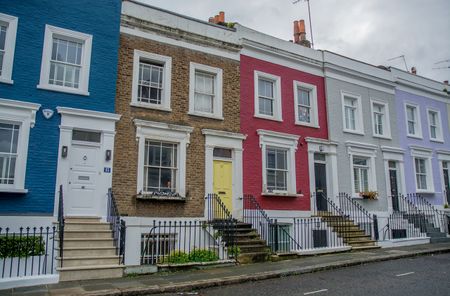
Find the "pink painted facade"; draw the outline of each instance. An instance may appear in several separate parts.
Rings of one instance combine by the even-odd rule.
[[[241,91],[241,133],[249,135],[244,142],[243,163],[243,174],[244,194],[253,194],[264,210],[281,210],[304,211],[310,210],[310,183],[308,157],[308,146],[304,138],[310,137],[328,140],[327,114],[325,96],[324,78],[294,69],[244,55],[241,55],[240,73]],[[262,196],[263,184],[262,151],[260,147],[260,137],[256,131],[260,129],[300,136],[295,156],[296,184],[297,197],[269,196]],[[255,117],[255,70],[280,77],[281,88],[282,122]],[[309,127],[295,124],[295,116],[294,81],[306,83],[316,86],[317,92],[318,121],[320,128]]]

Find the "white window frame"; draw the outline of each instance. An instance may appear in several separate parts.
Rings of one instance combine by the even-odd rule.
[[[342,117],[343,115],[343,131],[349,133],[351,133],[360,135],[364,135],[364,127],[362,113],[362,99],[360,95],[349,93],[350,92],[341,91]],[[356,100],[356,104],[355,125],[355,130],[349,129],[346,128],[345,101],[345,97],[348,97]]]
[[[318,106],[317,97],[317,86],[303,82],[297,81],[293,82],[294,93],[294,97],[295,119],[295,124],[298,125],[308,126],[310,127],[319,128]],[[309,91],[310,105],[310,117],[311,121],[310,123],[304,122],[299,120],[298,113],[298,91],[299,87],[308,91]]]
[[[444,162],[448,163],[448,169],[450,173],[450,151],[448,150],[438,150],[437,153],[437,155],[439,166],[441,181],[441,189],[444,194],[443,195],[443,205],[447,204],[447,201],[445,193],[445,182],[443,170],[444,168],[443,166]]]
[[[376,99],[372,99],[370,100],[371,104],[371,119],[372,125],[373,137],[389,139],[391,139],[391,129],[390,124],[389,107],[388,103]],[[375,105],[382,105],[384,109],[383,133],[384,134],[378,134],[376,133],[375,124],[374,113],[375,115]]]
[[[138,50],[134,50],[133,67],[132,92],[131,106],[140,107],[159,110],[166,111],[171,111],[171,82],[172,62],[172,58],[170,57]],[[161,104],[147,103],[139,102],[138,99],[139,68],[139,65],[141,60],[163,64],[163,92],[161,98]]]
[[[177,156],[178,168],[176,178],[176,192],[182,197],[186,197],[186,165],[187,147],[190,142],[190,135],[193,131],[193,127],[177,125],[135,119],[134,122],[137,128],[136,135],[138,142],[138,155],[137,178],[137,194],[146,194],[143,190],[144,178],[145,146],[146,140],[153,140],[157,141],[170,142],[178,144],[177,149]]]
[[[442,127],[442,123],[440,110],[439,110],[432,108],[426,108],[427,112],[428,128],[430,141],[438,142],[442,143],[444,142],[443,138]],[[437,131],[436,138],[432,138],[431,133],[431,121],[430,112],[433,112],[437,114],[437,119],[436,117],[437,123]]]
[[[407,103],[404,104],[406,131],[407,136],[412,138],[423,139],[422,132],[421,117],[420,110],[420,106],[417,104],[407,102]],[[416,119],[416,133],[412,134],[409,133],[408,122],[408,117],[407,108],[411,107],[415,108],[416,112],[415,111]]]
[[[301,136],[265,130],[259,129],[257,131],[262,154],[262,178],[263,182],[262,187],[262,195],[273,196],[297,196],[296,185],[296,164],[295,157],[300,137]],[[268,147],[284,149],[288,150],[287,157],[287,168],[288,172],[287,177],[287,191],[279,191],[269,192],[267,189],[266,159]]]
[[[3,59],[2,72],[0,76],[0,83],[13,84],[12,76],[14,56],[16,39],[18,22],[18,18],[10,15],[0,13],[0,23],[6,24],[7,28],[5,43],[5,53]]]
[[[43,48],[40,77],[40,81],[36,88],[41,89],[62,92],[80,95],[89,96],[89,79],[91,59],[92,41],[93,37],[92,35],[52,26],[47,24],[45,27],[44,43]],[[50,67],[53,39],[55,35],[62,39],[75,41],[83,44],[81,63],[81,69],[79,79],[79,88],[74,88],[56,85],[49,83]]]
[[[211,118],[216,119],[223,120],[222,102],[223,90],[223,70],[219,68],[209,66],[192,62],[190,62],[189,90],[189,110],[188,114],[198,116]],[[213,109],[212,113],[197,111],[195,109],[195,75],[196,71],[204,72],[210,74],[214,76],[214,88]]]
[[[347,142],[346,144],[348,151],[349,158],[350,164],[350,173],[351,191],[354,198],[363,198],[359,194],[359,192],[354,192],[354,182],[355,183],[353,167],[353,157],[359,157],[368,159],[368,164],[369,168],[368,175],[368,191],[377,191],[376,168],[376,160],[377,146],[369,144],[360,144],[356,142]]]
[[[418,193],[434,193],[434,182],[433,177],[432,160],[432,156],[433,150],[431,149],[413,146],[411,149],[411,154],[413,163],[414,173],[414,179],[416,191]],[[415,158],[420,158],[425,160],[426,171],[426,175],[427,189],[419,189],[418,187],[416,175],[417,170],[415,162]]]
[[[20,125],[19,132],[16,162],[14,184],[0,184],[0,192],[25,193],[29,191],[24,188],[25,182],[26,168],[28,152],[30,128],[34,127],[37,110],[40,108],[40,104],[31,103],[19,101],[8,100],[0,98],[0,121],[7,123]]]
[[[259,71],[254,71],[254,107],[255,105],[254,113],[254,117],[272,120],[277,121],[282,121],[282,108],[281,85],[281,77]],[[274,93],[273,116],[262,114],[259,113],[259,99],[258,86],[258,82],[260,78],[270,80],[274,83],[274,87],[273,91]]]

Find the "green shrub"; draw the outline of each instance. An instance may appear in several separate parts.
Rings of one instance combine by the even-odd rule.
[[[175,252],[171,252],[169,256],[167,258],[167,262],[170,263],[181,264],[190,262],[189,257],[190,256],[186,253],[181,251],[173,251]]]
[[[41,236],[19,237],[7,236],[0,236],[0,258],[16,257],[20,257],[37,256],[45,254],[45,244]]]
[[[233,256],[233,257],[237,257],[240,253],[241,251],[239,246],[232,246],[228,248],[228,250],[229,254]]]
[[[191,252],[190,251],[189,258],[190,262],[208,262],[215,261],[219,260],[219,258],[215,251],[198,249]]]

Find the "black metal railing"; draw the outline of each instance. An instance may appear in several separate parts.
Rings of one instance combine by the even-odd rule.
[[[398,203],[398,208],[397,212],[402,213],[404,218],[407,218],[408,220],[416,222],[423,219],[421,226],[425,227],[424,231],[432,231],[431,227],[437,229],[443,233],[448,233],[448,226],[447,217],[444,211],[437,210],[437,209],[421,196],[415,193],[411,193],[413,194],[401,195],[390,197]]]
[[[119,264],[124,264],[125,246],[126,226],[125,222],[121,219],[115,199],[111,188],[109,188],[107,195],[108,196],[107,201],[107,222],[110,223],[112,232],[114,245],[116,249],[116,252],[119,257]]]
[[[207,211],[207,217],[208,221],[213,222],[211,221],[231,220],[233,219],[232,214],[217,194],[207,194],[206,198],[205,196]]]
[[[141,235],[141,265],[176,264],[185,264],[220,261],[227,260],[235,257],[237,250],[235,246],[230,244],[223,238],[229,236],[232,229],[231,221],[222,221],[221,225],[225,227],[217,229],[217,226],[212,224],[207,221],[158,221],[154,220],[149,232]]]
[[[295,240],[302,246],[302,250],[306,251],[309,250],[321,249],[330,248],[336,248],[345,247],[343,239],[336,234],[333,230],[327,223],[323,221],[321,217],[310,217],[306,218],[294,218],[293,222],[294,230],[293,235]]]
[[[423,216],[419,215],[414,215],[409,218],[405,218],[404,214],[400,212],[393,212],[388,218],[387,224],[383,230],[383,240],[389,239],[390,240],[410,238],[418,238],[427,236],[426,231],[426,222]]]
[[[262,240],[265,240],[267,244],[271,249],[272,252],[277,253],[286,253],[297,250],[302,249],[301,245],[294,239],[290,233],[290,226],[284,223],[279,223],[277,219],[273,219],[269,218],[266,212],[262,208],[256,200],[253,195],[244,195],[243,200],[243,221],[252,225],[252,226],[259,234]]]
[[[347,193],[339,193],[338,197],[339,201],[340,208],[343,214],[351,219],[360,229],[365,231],[366,235],[370,235],[373,240],[379,240],[378,219],[376,215],[372,215],[357,202]]]
[[[61,184],[59,187],[59,193],[58,214],[58,239],[59,249],[60,267],[63,267],[64,251],[64,231],[65,225],[64,208],[63,187]]]
[[[55,237],[58,231],[56,226],[51,227],[20,227],[18,232],[12,232],[9,227],[4,228],[0,227],[0,269],[1,278],[11,278],[29,276],[35,276],[52,274],[56,273],[55,268]]]

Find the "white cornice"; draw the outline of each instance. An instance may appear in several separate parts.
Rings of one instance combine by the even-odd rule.
[[[363,149],[368,149],[375,150],[379,147],[376,145],[365,143],[363,143],[351,141],[346,141],[345,144],[347,147],[351,147]]]
[[[117,121],[121,119],[121,115],[113,113],[95,111],[91,110],[80,109],[64,107],[58,107],[60,106],[56,107],[58,113],[66,115],[70,115],[84,117],[88,117],[96,119],[101,119],[113,121]]]
[[[384,152],[394,153],[403,154],[405,153],[405,150],[401,148],[395,147],[385,146],[381,146],[381,151]]]
[[[4,99],[0,98],[0,106],[15,108],[25,109],[29,109],[31,111],[37,111],[41,106],[40,104],[27,102],[14,100]]]
[[[433,149],[431,148],[415,145],[409,145],[410,150],[422,151],[423,152],[432,153],[433,151]]]
[[[331,145],[338,146],[338,142],[332,141],[325,139],[316,138],[310,137],[306,137],[305,140],[308,144],[309,143],[324,145]]]
[[[202,134],[205,135],[210,135],[220,137],[230,138],[244,140],[247,138],[247,135],[242,134],[238,133],[234,133],[230,132],[217,130],[207,129],[202,129]]]
[[[188,133],[190,134],[194,129],[193,127],[166,123],[160,122],[150,121],[138,119],[134,119],[133,121],[137,127],[144,127],[157,129],[175,131],[181,132]]]
[[[274,137],[278,138],[287,139],[298,141],[301,137],[302,136],[290,134],[286,133],[278,132],[268,130],[258,129],[257,132],[258,135]]]

